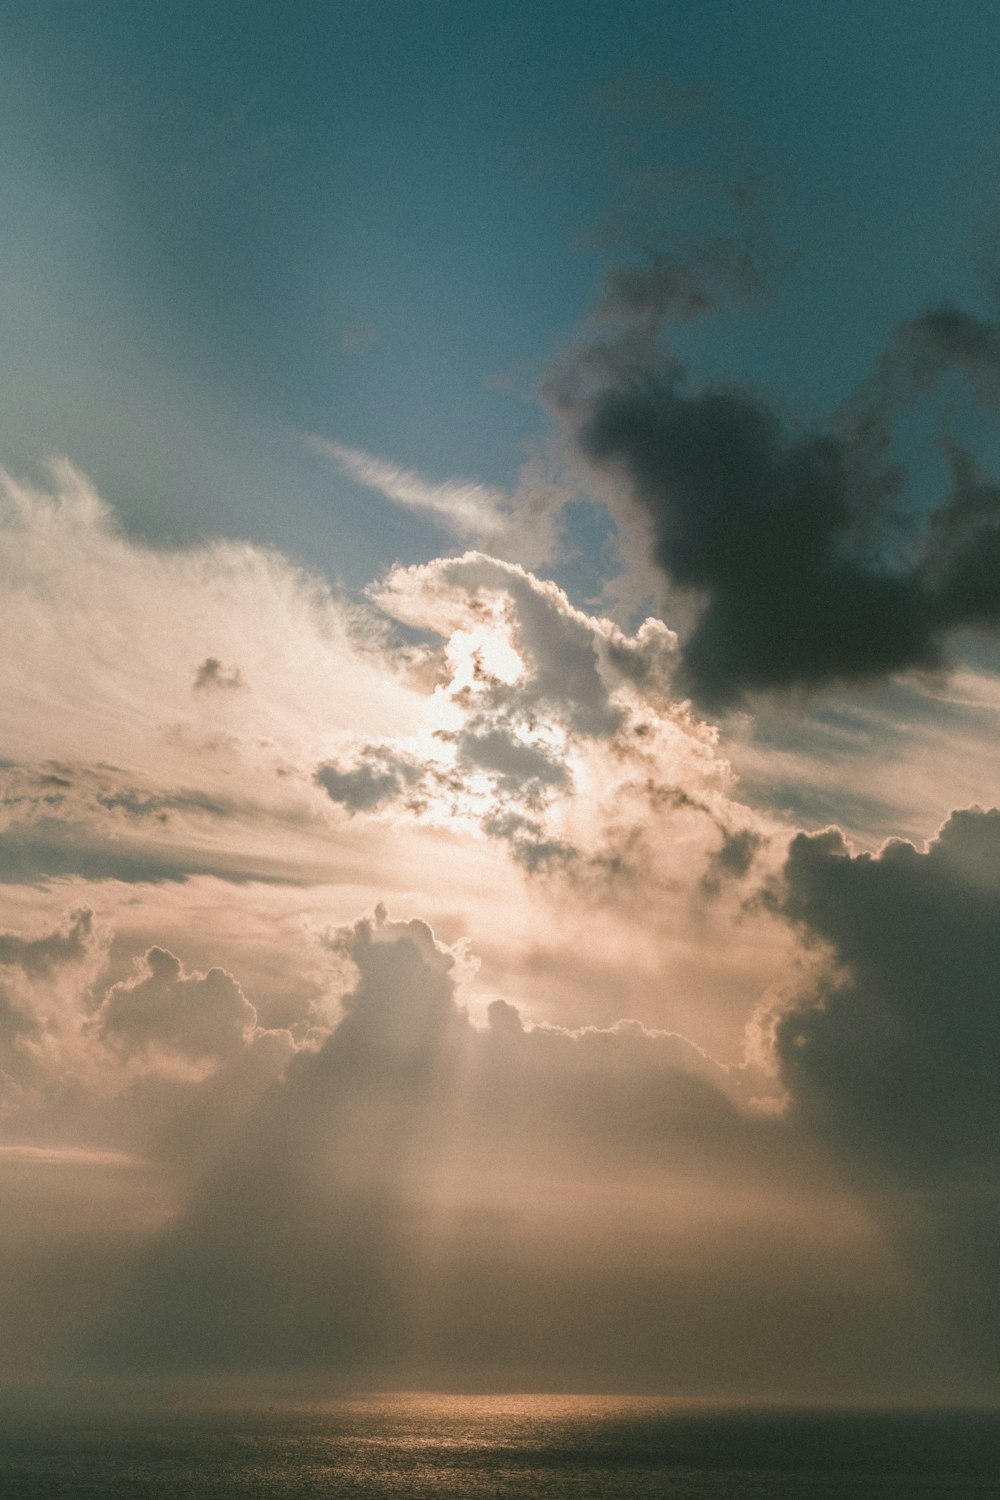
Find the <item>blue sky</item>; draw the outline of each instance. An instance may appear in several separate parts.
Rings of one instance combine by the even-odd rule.
[[[533,393],[546,362],[567,345],[592,301],[602,265],[621,251],[607,227],[635,202],[635,174],[682,166],[701,183],[693,199],[661,184],[643,205],[668,230],[717,215],[721,186],[753,173],[772,229],[771,284],[764,300],[680,332],[678,344],[702,372],[761,382],[794,415],[823,415],[867,372],[895,322],[947,297],[978,307],[986,297],[979,266],[995,234],[997,115],[993,62],[1000,24],[991,5],[605,4],[489,4],[61,5],[2,6],[5,266],[0,305],[8,394],[0,435],[5,462],[18,469],[63,452],[92,475],[131,529],[166,538],[220,530],[273,542],[356,584],[393,559],[424,555],[433,542],[424,525],[333,477],[297,439],[315,432],[443,479],[456,475],[509,486],[530,443],[544,442],[549,423]],[[614,87],[648,77],[707,88],[704,108],[671,121],[614,105]]]

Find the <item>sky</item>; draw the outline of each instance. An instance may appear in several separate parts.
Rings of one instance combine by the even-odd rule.
[[[253,1389],[649,1392],[745,1400],[996,1405],[1000,1204],[1000,829],[995,748],[1000,724],[1000,120],[994,80],[1000,21],[991,4],[593,3],[92,4],[0,3],[0,365],[0,1183],[0,1390]]]

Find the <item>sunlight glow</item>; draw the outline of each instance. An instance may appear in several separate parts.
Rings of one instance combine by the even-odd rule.
[[[446,653],[453,672],[451,690],[475,689],[487,678],[509,685],[519,680],[524,674],[524,663],[511,641],[509,628],[498,611],[490,621],[473,627],[454,631],[448,643]]]

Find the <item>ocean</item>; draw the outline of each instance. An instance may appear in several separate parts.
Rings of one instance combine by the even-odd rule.
[[[7,1410],[0,1419],[0,1495],[5,1500],[216,1500],[228,1496],[261,1500],[337,1500],[341,1497],[417,1500],[525,1500],[585,1497],[600,1500],[855,1500],[966,1500],[1000,1494],[1000,1417],[977,1412],[864,1412],[731,1408],[658,1399],[527,1396],[456,1396],[404,1395],[337,1401],[304,1409],[137,1413]]]

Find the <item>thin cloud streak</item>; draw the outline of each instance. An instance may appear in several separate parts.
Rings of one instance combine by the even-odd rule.
[[[356,482],[380,494],[392,503],[412,511],[428,513],[447,528],[464,537],[488,538],[501,532],[509,521],[510,500],[504,491],[474,481],[452,480],[436,483],[414,471],[335,441],[312,436],[311,445]]]

